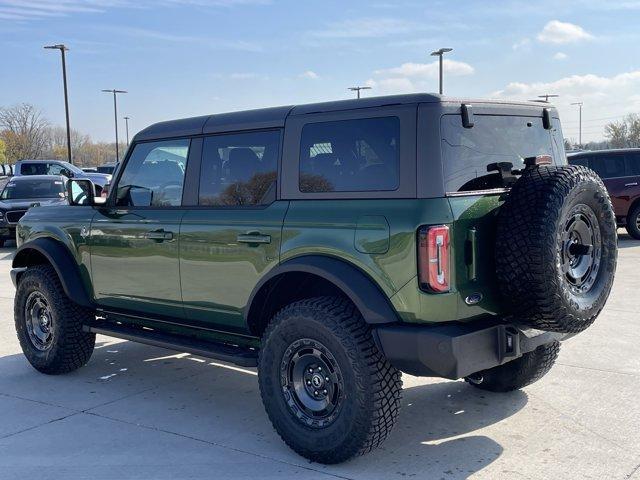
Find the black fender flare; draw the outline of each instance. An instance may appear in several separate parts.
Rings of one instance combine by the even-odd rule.
[[[303,255],[287,260],[270,270],[258,283],[254,288],[245,307],[244,318],[248,321],[253,313],[254,301],[261,289],[271,280],[280,275],[293,272],[313,274],[333,284],[345,294],[354,304],[368,324],[386,324],[399,322],[399,318],[388,297],[376,283],[364,272],[359,268],[343,260],[333,257],[321,255]]]
[[[28,259],[34,251],[46,258],[48,262],[53,266],[60,280],[66,295],[77,304],[91,308],[95,306],[87,292],[83,283],[78,265],[68,248],[60,241],[50,238],[38,238],[25,243],[18,248],[13,259],[12,264],[12,268],[24,268],[33,265]]]

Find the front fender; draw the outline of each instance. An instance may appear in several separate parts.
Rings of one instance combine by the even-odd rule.
[[[41,264],[43,259],[53,266],[60,280],[66,295],[76,303],[86,307],[95,307],[83,281],[80,269],[72,254],[66,246],[61,242],[51,238],[40,237],[22,244],[17,250],[13,259],[12,266],[16,271],[12,273],[15,283],[19,282],[19,278],[24,269],[30,266]]]

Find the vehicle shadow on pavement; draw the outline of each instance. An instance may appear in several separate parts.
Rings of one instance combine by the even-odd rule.
[[[640,240],[637,240],[631,237],[628,233],[624,232],[618,231],[618,248],[628,248],[640,246]]]
[[[336,466],[311,464],[288,449],[273,430],[261,404],[255,369],[238,368],[199,357],[128,342],[109,342],[100,336],[92,360],[84,368],[64,376],[43,376],[30,367],[22,355],[10,355],[0,358],[0,394],[48,404],[53,408],[71,409],[76,412],[71,418],[82,421],[78,415],[88,415],[108,420],[109,430],[95,433],[96,439],[82,439],[87,465],[102,454],[100,444],[110,437],[116,438],[118,429],[124,424],[199,440],[217,448],[224,448],[336,475],[367,479],[418,475],[422,478],[464,479],[488,465],[501,455],[503,447],[485,435],[471,433],[499,422],[521,410],[527,404],[527,395],[522,392],[498,395],[480,391],[464,383],[431,379],[404,378],[403,405],[396,428],[383,447],[364,457]],[[0,430],[4,444],[10,444],[12,432]],[[135,445],[122,445],[121,448],[135,448]],[[17,420],[16,433],[21,430]]]

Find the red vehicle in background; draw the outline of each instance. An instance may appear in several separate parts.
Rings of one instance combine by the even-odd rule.
[[[623,226],[632,237],[640,240],[640,148],[632,148],[628,149],[621,149],[581,152],[567,155],[569,164],[583,165],[593,169],[602,179],[607,188],[613,204],[618,225]]]

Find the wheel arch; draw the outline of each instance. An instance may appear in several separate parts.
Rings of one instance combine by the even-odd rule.
[[[285,305],[293,301],[314,296],[337,294],[342,295],[351,301],[360,312],[366,322],[370,324],[385,324],[398,322],[399,318],[387,296],[368,274],[350,263],[333,257],[321,255],[303,255],[286,261],[271,270],[253,289],[243,315],[252,334],[260,336],[272,315]],[[311,295],[304,293],[310,289],[314,290]]]
[[[60,280],[66,295],[77,304],[87,307],[95,307],[84,285],[79,267],[68,248],[60,241],[50,238],[37,238],[20,246],[15,253],[12,263],[13,269],[21,269],[40,264],[50,264],[56,272]],[[16,274],[16,284],[21,274],[19,270]]]

